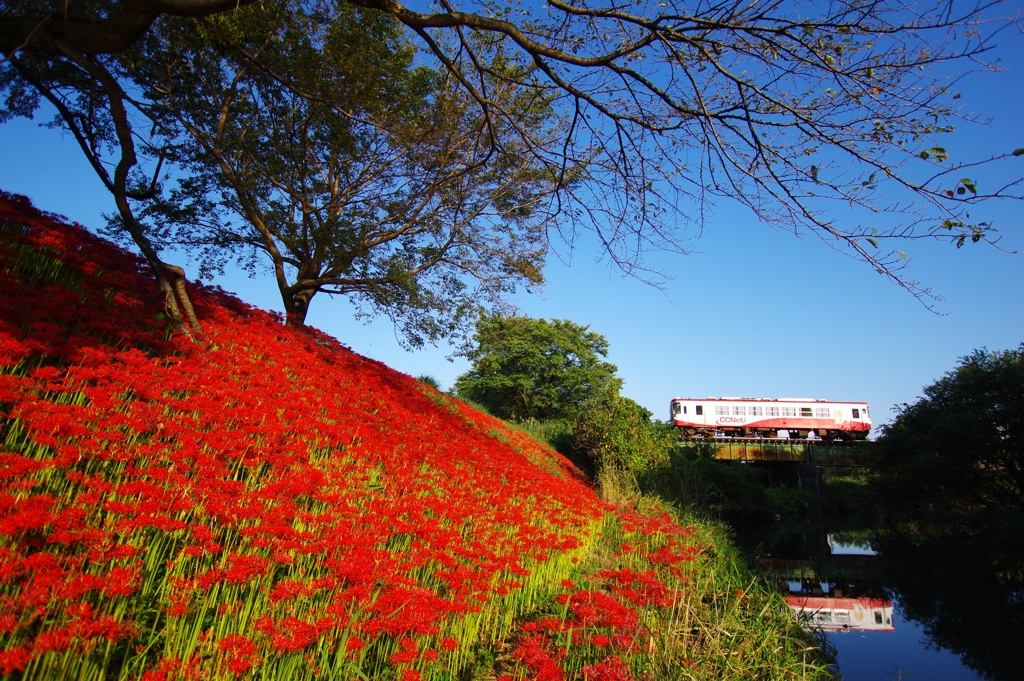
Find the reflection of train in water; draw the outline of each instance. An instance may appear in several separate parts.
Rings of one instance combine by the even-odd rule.
[[[832,402],[820,399],[783,398],[777,399],[743,398],[727,397],[708,399],[676,398],[671,401],[670,414],[671,422],[685,438],[725,436],[752,438],[820,438],[826,440],[865,440],[871,427],[867,404],[863,402]]]
[[[810,623],[827,631],[846,631],[850,630],[891,632],[895,630],[893,624],[893,606],[891,600],[865,597],[858,598],[824,597],[786,595],[785,599],[790,608]]]

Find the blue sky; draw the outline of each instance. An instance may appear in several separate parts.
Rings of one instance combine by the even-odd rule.
[[[515,299],[523,315],[569,319],[605,336],[610,342],[609,358],[625,382],[623,393],[666,421],[669,401],[674,396],[806,397],[869,402],[876,425],[891,420],[894,405],[918,399],[922,388],[955,366],[958,358],[981,346],[993,350],[1016,348],[1024,338],[1024,257],[975,244],[959,250],[950,245],[915,241],[901,248],[913,256],[910,275],[943,297],[933,312],[866,266],[834,251],[812,234],[801,238],[758,222],[737,208],[722,205],[689,256],[664,256],[653,261],[672,276],[662,291],[621,275],[599,260],[599,253],[584,241],[567,261],[550,257],[544,292]],[[0,125],[0,189],[29,196],[37,206],[94,228],[103,225],[102,212],[114,212],[113,204],[69,136],[26,120]],[[963,128],[941,141],[954,158],[969,154],[982,157],[1024,146],[1024,37],[1007,32],[999,42],[1004,73],[979,75],[961,84],[966,108],[992,118],[991,126]],[[308,321],[358,352],[411,375],[431,374],[447,389],[469,365],[463,360],[448,361],[449,348],[403,351],[388,320],[356,321],[344,299],[319,295],[313,302]],[[255,279],[236,274],[214,282],[260,308],[280,310],[280,301],[270,276]],[[1001,234],[1005,249],[1024,251],[1024,204],[1007,203],[984,212]],[[1003,179],[1024,176],[1024,156],[1000,167]]]

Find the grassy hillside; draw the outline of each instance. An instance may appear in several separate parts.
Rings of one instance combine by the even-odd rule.
[[[212,288],[195,287],[193,299],[209,339],[201,345],[170,328],[142,262],[83,230],[35,209],[23,198],[0,194],[0,616],[0,676],[27,679],[473,679],[822,678],[817,654],[781,602],[751,579],[716,529],[689,522],[645,499],[605,503],[581,474],[552,450],[420,382],[353,353],[322,333],[284,328],[279,319]]]

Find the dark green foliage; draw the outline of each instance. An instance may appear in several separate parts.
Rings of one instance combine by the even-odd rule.
[[[864,468],[827,467],[822,470],[822,485],[821,496],[830,511],[853,515],[867,513],[873,514],[875,509],[872,488],[873,477],[870,472]]]
[[[878,551],[879,569],[885,575],[887,586],[897,595],[905,618],[920,623],[932,645],[952,651],[983,678],[993,681],[1014,681],[1020,678],[1020,654],[1014,642],[1024,641],[1024,544],[1024,525],[1014,529],[1016,541],[1009,540],[1008,535],[994,542],[991,537],[969,532],[939,536],[932,532],[923,537],[920,525],[903,524],[888,527],[871,538],[872,547]]]
[[[400,342],[413,347],[444,340],[464,341],[479,310],[502,308],[507,295],[542,284],[548,232],[555,221],[548,195],[571,188],[574,177],[558,178],[531,146],[565,138],[549,93],[533,87],[532,65],[511,61],[501,45],[466,36],[482,72],[473,80],[492,106],[515,112],[515,121],[490,118],[451,68],[426,64],[402,24],[390,15],[328,0],[271,0],[200,18],[163,16],[128,45],[105,55],[22,53],[0,62],[0,121],[34,114],[43,98],[51,102],[118,204],[109,235],[138,247],[159,277],[166,268],[158,254],[173,246],[198,263],[201,277],[219,274],[232,261],[253,274],[266,272],[275,277],[288,323],[302,326],[314,297],[322,293],[345,295],[360,317],[386,316],[394,322]]]
[[[975,528],[983,517],[988,531],[1015,525],[1013,518],[1024,514],[1024,344],[1016,350],[997,352],[978,350],[961,360],[960,365],[924,390],[924,397],[912,405],[903,405],[894,423],[883,427],[871,465],[877,476],[877,489],[885,509],[896,516],[922,519],[951,527],[969,519]]]
[[[728,516],[767,515],[819,512],[831,509],[828,501],[812,493],[794,488],[788,477],[787,464],[753,464],[713,459],[713,448],[699,441],[670,443],[665,454],[656,464],[638,472],[637,477],[641,489],[697,513]]]
[[[650,412],[632,400],[619,395],[622,381],[615,376],[616,366],[602,360],[608,353],[608,342],[603,336],[570,321],[494,316],[486,316],[479,320],[474,338],[478,345],[466,356],[474,363],[470,370],[456,379],[454,390],[459,397],[481,404],[492,414],[516,422],[534,438],[548,443],[591,475],[609,466],[634,474],[662,465],[675,435],[668,426],[652,422]]]
[[[652,422],[652,413],[632,400],[615,394],[608,393],[597,396],[589,402],[575,420],[574,439],[574,449],[582,453],[599,468],[613,466],[637,474],[666,464],[675,434],[670,426]]]
[[[622,381],[615,377],[616,367],[602,359],[608,353],[608,342],[604,337],[568,320],[549,320],[523,317],[483,316],[479,321],[474,338],[476,346],[465,355],[472,363],[471,369],[456,379],[454,390],[458,397],[483,404],[489,412],[504,419],[519,421],[529,419],[550,420],[573,418],[579,414],[584,405],[596,395],[606,392],[617,393]]]
[[[883,562],[890,585],[898,595],[906,617],[921,623],[931,641],[960,655],[966,664],[993,680],[1019,678],[1019,656],[1004,644],[1024,637],[1024,572],[1021,568],[1024,551],[1024,343],[1015,350],[989,352],[982,348],[961,359],[957,367],[923,390],[924,396],[912,405],[902,405],[893,424],[884,427],[872,457],[873,487],[888,521],[872,542]]]

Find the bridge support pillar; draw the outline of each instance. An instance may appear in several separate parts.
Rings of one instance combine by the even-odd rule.
[[[792,468],[792,485],[800,490],[809,492],[817,495],[821,495],[822,483],[822,468],[813,464],[807,463],[797,463]]]

